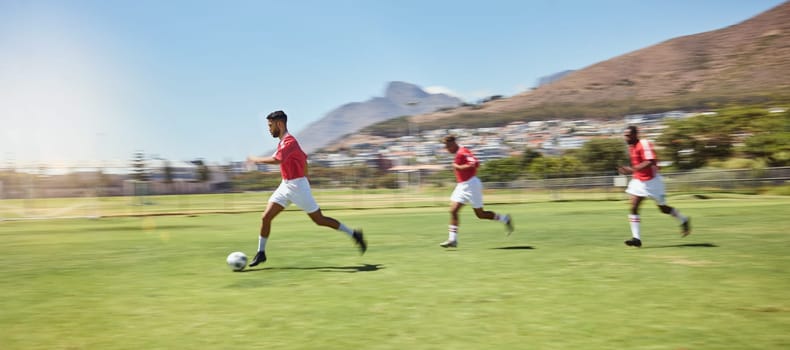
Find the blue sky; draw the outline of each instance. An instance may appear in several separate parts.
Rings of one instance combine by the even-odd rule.
[[[206,159],[211,162],[238,160],[273,149],[277,142],[266,133],[265,114],[280,108],[290,114],[289,128],[295,133],[340,105],[382,95],[387,81],[407,81],[435,91],[448,91],[470,102],[492,94],[512,95],[533,87],[538,78],[567,69],[577,69],[679,36],[708,31],[736,24],[783,2],[778,0],[634,0],[432,1],[428,0],[306,1],[151,1],[147,0],[83,1],[0,0],[0,166],[12,163],[85,164],[91,162],[129,161],[136,150],[172,160]]]

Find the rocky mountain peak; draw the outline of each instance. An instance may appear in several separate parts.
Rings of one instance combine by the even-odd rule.
[[[388,83],[385,92],[385,98],[397,103],[406,105],[417,102],[429,96],[430,95],[420,87],[416,85],[404,82],[396,81]]]

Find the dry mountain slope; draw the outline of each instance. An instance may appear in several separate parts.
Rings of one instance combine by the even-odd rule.
[[[665,105],[677,108],[690,108],[708,101],[770,96],[790,97],[790,2],[786,2],[774,8],[738,24],[717,30],[676,38],[605,61],[571,73],[555,82],[515,96],[486,104],[478,109],[460,108],[450,113],[433,113],[414,117],[411,121],[440,125],[442,119],[463,116],[473,116],[478,119],[494,114],[508,114],[512,119],[539,118],[534,109],[550,110],[576,106],[573,112],[583,114],[574,116],[590,117],[579,111],[592,110],[597,106],[623,106],[618,112],[625,112],[637,107]]]

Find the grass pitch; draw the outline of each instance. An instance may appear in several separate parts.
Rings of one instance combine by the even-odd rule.
[[[499,222],[477,220],[469,207],[462,211],[459,249],[444,250],[437,245],[446,238],[447,211],[446,207],[324,211],[352,227],[363,227],[370,245],[367,255],[359,256],[349,236],[315,225],[300,211],[288,210],[276,218],[267,251],[268,263],[236,274],[225,265],[226,254],[240,249],[251,257],[257,245],[258,213],[0,222],[0,349],[495,349],[516,348],[557,349],[785,349],[790,347],[790,265],[787,217],[790,199],[783,197],[744,197],[701,200],[675,195],[669,202],[693,218],[694,234],[681,240],[677,223],[646,201],[642,209],[643,248],[627,248],[621,242],[629,237],[626,201],[566,202],[490,205],[486,209],[513,214],[517,231],[508,238]]]

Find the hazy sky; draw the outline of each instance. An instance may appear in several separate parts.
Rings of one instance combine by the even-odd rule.
[[[239,159],[273,149],[277,142],[266,133],[265,115],[278,108],[288,112],[290,129],[295,133],[340,105],[382,95],[387,81],[407,81],[435,91],[449,91],[469,102],[492,94],[513,95],[534,86],[537,78],[568,69],[580,68],[675,37],[727,27],[780,4],[781,0],[557,0],[472,1],[456,0],[278,1],[74,0],[68,1],[0,0],[0,163],[84,163],[95,160],[128,162],[136,150],[173,160],[205,159],[213,163]]]

